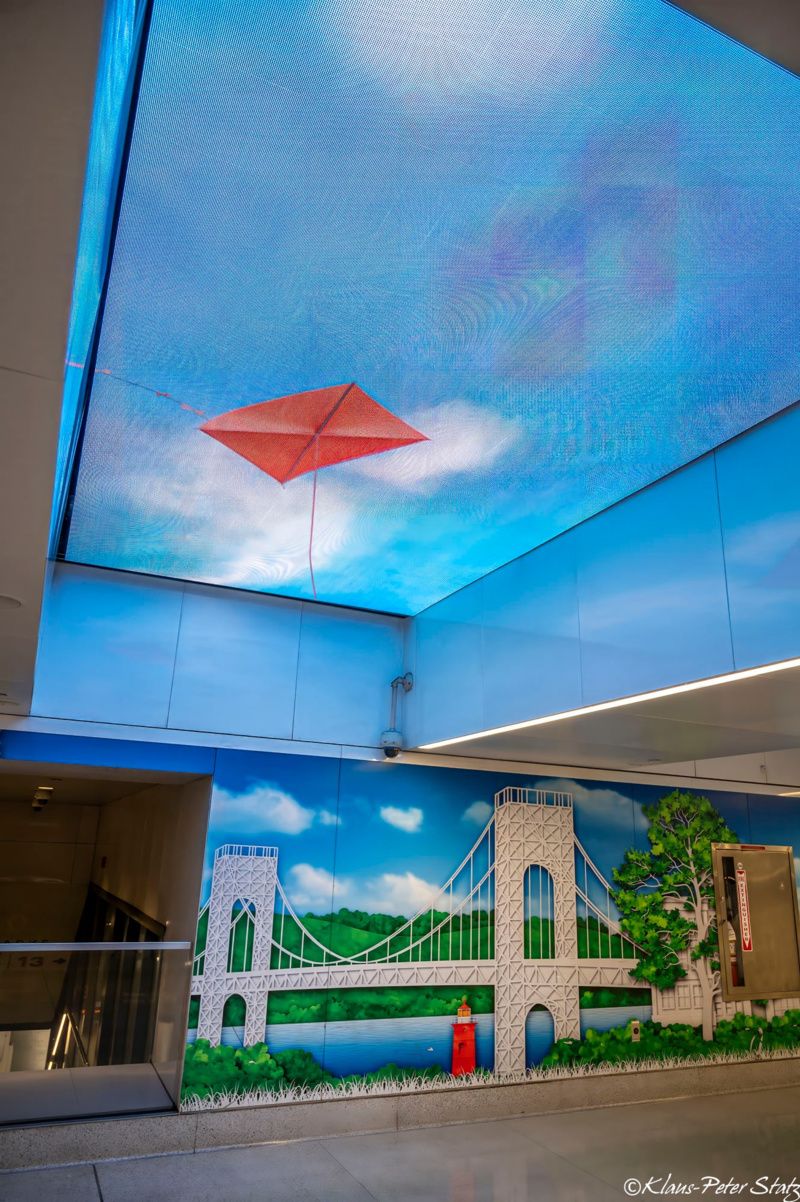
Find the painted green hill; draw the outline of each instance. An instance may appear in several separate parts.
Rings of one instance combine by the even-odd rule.
[[[453,917],[442,911],[430,911],[418,918],[411,929],[403,917],[357,911],[342,908],[336,912],[322,915],[307,913],[300,919],[307,932],[337,955],[351,957],[379,944],[370,960],[396,956],[399,963],[438,960],[486,959],[494,956],[494,912],[483,910]],[[322,949],[305,936],[293,917],[278,914],[275,919],[273,935],[284,947],[283,953],[273,946],[271,968],[295,967],[298,958],[319,964],[325,959]],[[578,955],[582,958],[635,958],[631,946],[597,919],[577,916]],[[555,956],[555,934],[553,920],[534,916],[526,920],[524,930],[524,954],[526,959],[549,959]],[[253,923],[244,913],[234,925],[229,964],[232,971],[249,971],[252,967]],[[207,931],[207,915],[205,911],[198,922],[196,951],[198,955],[204,950]]]

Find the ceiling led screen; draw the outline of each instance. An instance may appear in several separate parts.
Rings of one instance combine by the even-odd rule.
[[[800,80],[659,0],[404,0],[281,0],[155,0],[65,551],[75,561],[411,614],[635,490],[799,398],[800,284],[798,149]]]

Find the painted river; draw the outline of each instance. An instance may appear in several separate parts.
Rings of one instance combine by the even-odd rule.
[[[268,1024],[264,1040],[274,1052],[296,1047],[307,1050],[333,1075],[363,1074],[377,1069],[390,1062],[406,1068],[438,1067],[449,1071],[452,1051],[452,1018],[447,1016],[377,1019],[323,1023]],[[600,1031],[623,1025],[634,1017],[644,1021],[651,1017],[651,1007],[622,1007],[586,1008],[581,1010],[581,1033],[590,1028]],[[545,1009],[529,1012],[526,1024],[526,1061],[529,1066],[539,1063],[553,1043],[553,1020]],[[478,1013],[475,1017],[477,1066],[491,1070],[494,1060],[494,1015]],[[223,1028],[222,1043],[230,1046],[242,1046],[244,1028]],[[189,1042],[194,1040],[196,1031],[189,1031]]]

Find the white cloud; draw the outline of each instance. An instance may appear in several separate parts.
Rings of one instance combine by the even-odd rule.
[[[355,474],[384,482],[390,486],[410,492],[424,492],[433,487],[444,477],[464,472],[486,469],[508,450],[520,434],[520,427],[491,411],[462,400],[452,400],[424,410],[415,410],[408,420],[428,438],[427,442],[414,444],[391,452],[354,461],[350,470]]]
[[[321,809],[318,813],[318,820],[321,825],[326,826],[336,826],[341,825],[341,818],[335,813],[326,809]]]
[[[401,874],[385,873],[366,883],[360,903],[374,912],[379,912],[410,917],[431,905],[438,895],[440,886],[426,881],[409,871]],[[339,884],[337,880],[337,894],[339,891]]]
[[[451,906],[456,911],[464,900],[463,894],[453,893],[452,898],[440,896],[441,884],[427,881],[409,871],[398,873],[387,872],[374,877],[354,881],[351,877],[334,875],[326,869],[305,863],[292,866],[287,875],[286,886],[290,900],[296,908],[321,913],[326,913],[343,905],[353,906],[375,913],[383,913],[410,918],[428,909],[435,903],[436,909],[445,911]]]
[[[314,821],[315,811],[302,805],[288,793],[268,784],[258,784],[241,793],[233,793],[221,788],[214,788],[211,823],[214,827],[241,828],[243,837],[251,838],[262,832],[271,831],[286,834],[298,834],[308,829]]]
[[[493,812],[493,806],[486,802],[481,800],[477,800],[470,805],[464,812],[461,820],[472,823],[478,826],[484,826],[489,820]]]
[[[338,17],[337,49],[351,47],[360,69],[370,71],[383,86],[413,98],[418,91],[445,97],[482,90],[499,99],[505,93],[518,100],[520,89],[529,90],[538,80],[552,88],[572,69],[580,69],[605,10],[605,0],[563,0],[557,7],[547,0],[507,0],[499,7],[491,0],[405,0],[400,6],[387,0],[360,0],[360,4],[339,0],[334,11]]]
[[[327,869],[315,867],[306,863],[293,865],[289,872],[290,883],[289,895],[294,906],[326,911],[331,908],[334,888],[334,877]],[[341,879],[336,879],[337,898],[346,895],[348,888],[347,883]]]
[[[587,787],[572,780],[562,779],[542,782],[540,787],[572,793],[574,806],[584,814],[588,820],[596,821],[605,829],[623,834],[632,839],[633,834],[634,808],[639,804],[616,790],[601,787],[595,788]]]
[[[417,807],[402,808],[393,806],[382,806],[379,811],[381,819],[388,824],[407,833],[416,833],[421,827],[424,816],[423,811]]]
[[[114,481],[115,502],[128,516],[125,532],[127,558],[149,569],[225,585],[276,588],[294,580],[307,581],[313,481],[309,474],[283,486],[233,452],[189,424],[182,435],[162,430],[155,446],[152,430],[106,418],[102,432],[106,466],[105,478]],[[322,472],[318,478],[313,545],[314,571],[337,566],[351,539],[358,514],[354,501]],[[80,528],[103,529],[108,520],[103,491],[81,498]]]
[[[300,478],[283,487],[223,446],[202,435],[210,445],[204,456],[198,456],[198,467],[193,477],[179,484],[176,500],[180,513],[198,539],[197,551],[205,558],[210,548],[214,558],[203,578],[221,584],[277,585],[307,576],[313,481],[311,476]],[[328,487],[325,477],[318,478],[313,545],[314,569],[323,569],[335,562],[347,542],[355,514],[340,490]],[[203,526],[193,524],[192,515],[186,513],[188,499],[197,503],[198,493],[207,497],[208,512],[203,514]],[[209,549],[208,530],[213,530],[214,538]]]

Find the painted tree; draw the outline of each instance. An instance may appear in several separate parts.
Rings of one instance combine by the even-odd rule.
[[[702,1035],[706,1040],[713,1039],[715,1000],[720,991],[720,979],[711,851],[713,842],[738,842],[737,837],[707,798],[677,789],[642,811],[649,822],[647,851],[629,849],[620,868],[614,870],[614,899],[620,913],[621,927],[639,947],[639,962],[630,975],[654,988],[667,989],[686,976],[685,957],[694,965],[702,996]]]

